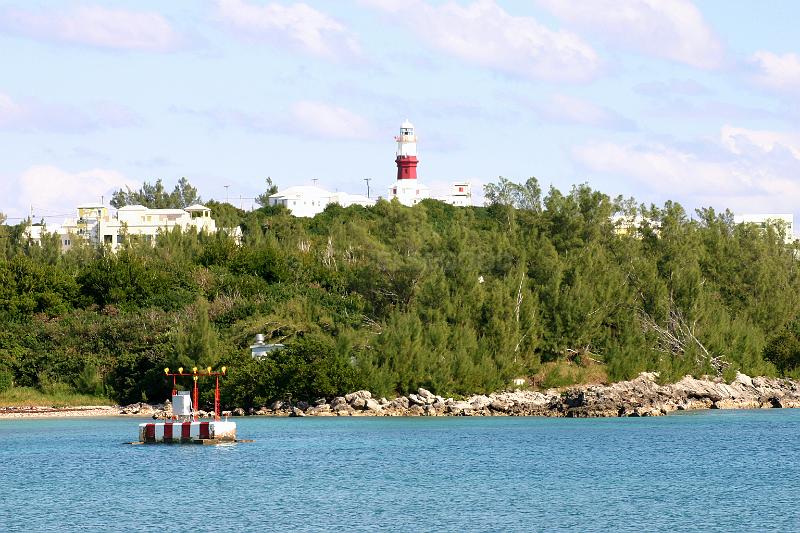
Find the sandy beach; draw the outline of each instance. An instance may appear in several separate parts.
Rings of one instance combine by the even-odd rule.
[[[111,416],[117,416],[121,415],[121,410],[119,406],[81,406],[63,407],[41,406],[11,406],[7,407],[0,407],[0,419],[36,418],[59,417],[88,417]]]

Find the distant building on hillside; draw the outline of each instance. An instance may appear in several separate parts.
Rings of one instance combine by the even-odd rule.
[[[270,196],[269,201],[270,206],[281,205],[289,209],[294,216],[303,217],[312,217],[321,212],[330,204],[338,204],[344,208],[353,205],[372,206],[376,201],[361,195],[356,195],[340,192],[331,192],[316,186],[293,186]]]
[[[658,223],[639,214],[635,215],[629,215],[620,213],[611,216],[611,221],[614,227],[613,231],[617,235],[641,235],[641,229],[646,226],[650,228],[658,235],[660,228]]]
[[[396,199],[401,203],[408,206],[413,206],[425,199],[432,198],[453,205],[462,207],[472,205],[471,185],[466,181],[459,182],[452,184],[450,192],[440,196],[432,194],[430,188],[419,181],[417,175],[418,156],[417,147],[417,138],[413,124],[406,120],[400,126],[400,134],[394,138],[397,143],[396,158],[397,173],[395,184],[389,188],[389,199]]]
[[[251,352],[251,357],[254,359],[262,359],[268,357],[273,352],[279,351],[284,349],[286,345],[279,343],[265,343],[265,338],[263,334],[256,334],[254,344],[250,346]]]
[[[430,187],[420,182],[417,176],[417,139],[413,125],[407,120],[401,124],[400,133],[395,139],[397,146],[395,163],[397,167],[395,183],[388,190],[388,200],[395,199],[406,206],[413,206],[425,199],[435,199],[456,206],[464,207],[472,205],[471,184],[467,181],[454,182],[448,191],[440,195],[432,193]],[[293,215],[301,217],[312,217],[321,212],[330,204],[336,203],[344,207],[355,205],[369,206],[374,205],[375,200],[364,196],[345,193],[334,193],[315,186],[293,186],[270,196],[270,205],[284,205]]]
[[[784,232],[784,239],[786,243],[790,243],[794,241],[793,214],[743,214],[739,215],[734,215],[734,222],[737,224],[752,224],[764,229],[771,225],[779,230]]]
[[[184,209],[152,209],[139,205],[131,205],[120,208],[115,215],[111,215],[108,208],[101,204],[85,204],[77,207],[77,218],[66,219],[63,224],[45,228],[49,232],[58,234],[61,240],[62,250],[67,250],[79,241],[95,244],[109,245],[112,250],[116,250],[128,239],[137,239],[148,243],[153,242],[160,232],[167,232],[179,227],[183,232],[191,228],[199,232],[214,233],[218,230],[209,208],[198,203]],[[37,225],[30,225],[28,235],[33,242],[40,242],[44,228]]]

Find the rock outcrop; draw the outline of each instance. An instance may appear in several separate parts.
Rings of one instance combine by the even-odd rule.
[[[633,380],[604,385],[586,385],[542,391],[519,390],[498,392],[487,395],[476,395],[458,400],[438,396],[425,389],[389,400],[382,398],[375,400],[369,391],[361,390],[331,399],[329,404],[325,398],[317,399],[311,406],[301,401],[293,406],[283,402],[275,402],[270,408],[250,409],[250,415],[295,416],[538,416],[583,418],[588,417],[630,417],[661,416],[674,411],[704,409],[736,409],[800,407],[800,383],[787,379],[759,377],[753,378],[739,373],[730,384],[720,379],[698,379],[688,376],[673,384],[658,385],[656,373],[643,373]],[[234,414],[243,414],[244,410],[236,409]]]

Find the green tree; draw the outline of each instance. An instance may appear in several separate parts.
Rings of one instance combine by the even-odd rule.
[[[271,177],[267,177],[265,181],[266,181],[266,188],[265,192],[261,193],[256,197],[256,201],[260,206],[265,207],[269,206],[269,197],[274,194],[278,193],[278,186],[272,182]]]
[[[183,209],[193,204],[202,202],[196,188],[191,185],[186,177],[181,177],[172,192],[168,193],[163,184],[162,179],[157,179],[155,183],[144,182],[139,190],[133,191],[127,186],[125,190],[119,189],[112,194],[111,205],[118,209],[127,205],[142,205],[149,208],[172,208]]]
[[[209,303],[203,299],[199,299],[192,307],[190,315],[181,324],[177,332],[175,343],[175,352],[176,356],[173,362],[173,366],[177,365],[189,368],[196,366],[202,368],[216,365],[219,359],[218,346],[219,342],[217,333],[209,318]]]

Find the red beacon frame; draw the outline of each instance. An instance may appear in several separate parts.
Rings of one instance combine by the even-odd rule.
[[[191,372],[184,372],[184,367],[179,367],[177,372],[170,372],[169,367],[164,368],[165,375],[173,378],[173,383],[172,396],[177,395],[177,377],[192,377],[194,382],[193,389],[193,420],[198,420],[197,412],[199,411],[199,400],[198,379],[202,377],[215,377],[214,410],[214,420],[220,420],[220,401],[219,378],[226,375],[227,368],[224,366],[218,371],[213,371],[211,366],[203,370],[193,367]]]

